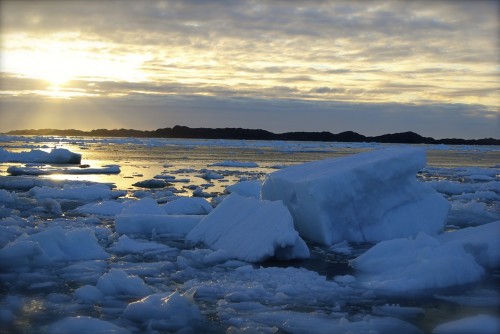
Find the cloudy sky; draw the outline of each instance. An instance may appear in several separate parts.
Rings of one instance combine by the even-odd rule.
[[[99,128],[120,128],[153,129],[172,126],[261,128],[275,132],[296,131],[329,131],[334,133],[351,130],[367,135],[411,131],[436,138],[455,137],[471,138],[500,137],[499,53],[499,1],[236,1],[153,1],[110,1],[0,1],[1,24],[0,131],[28,128],[73,128],[87,130]]]

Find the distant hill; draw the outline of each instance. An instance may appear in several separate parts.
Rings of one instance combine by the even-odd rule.
[[[479,139],[460,139],[454,138],[437,140],[430,137],[425,137],[413,132],[403,132],[370,137],[362,135],[352,131],[348,131],[335,134],[328,132],[289,132],[278,134],[260,129],[226,128],[192,128],[184,126],[175,126],[172,128],[162,128],[155,130],[113,129],[97,129],[89,131],[85,131],[72,129],[62,130],[55,129],[21,130],[16,130],[8,132],[9,135],[36,135],[69,136],[114,137],[162,138],[219,139],[258,140],[308,141],[341,142],[366,142],[389,143],[418,144],[475,145],[500,145],[500,139],[489,138]]]

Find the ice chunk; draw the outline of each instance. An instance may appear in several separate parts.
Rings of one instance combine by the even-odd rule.
[[[300,237],[294,228],[292,218],[286,207],[280,202],[260,201],[253,198],[246,198],[233,193],[228,197],[187,234],[186,240],[195,243],[204,243],[214,249],[222,249],[239,260],[254,262],[263,261],[269,258],[274,257],[281,259],[295,259],[308,258],[310,254],[306,244]]]
[[[499,241],[500,229],[500,220],[491,223],[475,227],[470,227],[455,231],[442,234],[438,238],[442,243],[460,245],[469,253],[473,255],[478,263],[484,266],[496,269],[500,268],[500,245]]]
[[[425,313],[424,309],[417,307],[404,307],[397,304],[393,305],[385,304],[386,305],[372,306],[372,313],[376,315],[383,316],[390,316],[400,318],[411,318],[419,316],[423,316]]]
[[[10,152],[0,147],[0,162],[10,162],[33,163],[56,163],[81,164],[81,154],[74,153],[66,149],[58,148],[60,149],[52,149],[49,153],[41,150],[32,150],[28,152]]]
[[[471,255],[466,252],[461,245],[451,243],[443,245],[436,239],[422,233],[414,239],[397,239],[380,242],[360,256],[350,262],[353,267],[365,274],[361,276],[362,285],[367,288],[372,289],[383,294],[407,294],[424,293],[432,290],[470,283],[480,280],[484,272],[483,268],[478,264]]]
[[[14,176],[21,175],[40,175],[63,174],[68,174],[72,175],[77,174],[119,174],[120,170],[119,166],[115,165],[110,165],[105,167],[95,168],[48,168],[26,167],[20,167],[12,166],[7,169],[8,173]]]
[[[75,317],[68,317],[61,320],[52,324],[48,328],[47,333],[57,334],[78,333],[108,334],[110,333],[117,334],[128,334],[132,333],[128,330],[117,326],[110,322],[90,317],[84,316],[79,316]]]
[[[72,261],[98,259],[107,259],[109,256],[99,244],[93,232],[89,229],[76,229],[66,232],[60,227],[54,227],[29,236],[23,235],[0,250],[0,266],[13,267],[29,265],[34,266],[42,266],[57,261]]]
[[[167,251],[171,249],[171,248],[165,245],[150,241],[140,241],[131,239],[125,235],[123,235],[119,238],[118,242],[113,245],[109,250],[118,253],[142,253],[154,251]]]
[[[226,161],[215,163],[208,166],[232,167],[249,168],[255,167],[259,167],[259,165],[257,163],[253,162],[248,162],[234,161],[226,160]]]
[[[121,214],[116,216],[115,223],[115,229],[117,233],[124,234],[136,234],[134,233],[149,235],[153,233],[166,234],[185,235],[205,217],[204,215],[169,215],[163,214],[159,215],[155,214]]]
[[[104,184],[94,184],[89,186],[78,184],[65,184],[62,188],[46,187],[35,187],[30,190],[29,194],[36,198],[43,198],[64,199],[79,200],[89,202],[117,197],[122,194],[119,192],[113,192],[110,187]]]
[[[214,179],[220,179],[224,178],[224,176],[216,172],[203,169],[203,170],[199,171],[202,173],[198,175],[197,176],[204,179],[208,181]]]
[[[136,322],[145,323],[154,328],[169,331],[176,331],[181,330],[186,331],[189,327],[192,331],[202,322],[202,316],[200,311],[193,301],[182,295],[177,292],[171,293],[159,293],[148,296],[141,300],[129,304],[123,313],[123,317]]]
[[[236,193],[242,196],[259,198],[260,197],[261,185],[262,185],[260,181],[256,180],[251,180],[253,181],[243,181],[226,187],[226,191],[230,193]]]
[[[431,332],[434,334],[472,334],[470,333],[479,334],[496,334],[500,333],[500,318],[489,315],[481,314],[474,316],[465,318],[450,322],[438,326]]]
[[[89,203],[82,206],[77,207],[74,211],[82,213],[92,214],[106,216],[113,216],[120,213],[128,204],[120,202],[112,201],[104,201],[97,203]]]
[[[137,296],[142,297],[147,295],[151,293],[152,289],[147,285],[144,282],[140,277],[136,276],[130,276],[125,273],[125,271],[118,269],[111,269],[109,272],[100,277],[97,283],[96,287],[106,296],[124,295],[129,296]]]
[[[75,290],[74,295],[76,299],[84,303],[89,303],[91,304],[96,303],[102,300],[104,296],[100,290],[94,286],[89,285],[85,285]]]
[[[156,200],[149,198],[144,198],[137,201],[131,203],[127,206],[122,209],[121,214],[153,214],[160,215],[166,213],[161,209]]]
[[[150,180],[145,180],[134,183],[133,186],[145,188],[151,188],[149,189],[156,188],[163,188],[167,186],[169,184],[163,180],[159,179],[148,179]]]
[[[198,197],[194,198],[186,197],[181,197],[164,205],[160,206],[166,214],[175,215],[204,215],[209,213],[212,211],[212,207],[207,200]]]
[[[426,165],[425,151],[419,148],[401,147],[393,147],[341,158],[312,162],[286,168],[269,174],[264,182],[261,193],[263,199],[274,200],[282,200],[289,209],[294,219],[295,226],[302,236],[316,242],[328,245],[345,240],[359,242],[367,241],[372,242],[416,235],[420,232],[435,234],[442,231],[449,208],[448,202],[432,188],[425,184],[417,181],[415,174]]]
[[[144,234],[149,234],[153,233],[166,234],[186,235],[195,225],[199,223],[204,216],[196,215],[167,215],[168,208],[165,210],[168,204],[164,206],[159,206],[155,199],[149,198],[144,198],[124,208],[120,214],[116,216],[115,223],[116,232],[123,234],[137,233]],[[192,203],[197,205],[198,210],[205,205],[196,200],[181,201],[179,205],[175,204],[171,204],[172,212],[177,211],[190,211]]]

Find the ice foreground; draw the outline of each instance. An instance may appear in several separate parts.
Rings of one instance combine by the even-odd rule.
[[[448,202],[431,187],[416,180],[416,173],[426,166],[425,153],[423,149],[403,147],[372,151],[339,159],[326,160],[307,163],[279,170],[268,175],[262,187],[262,198],[269,200],[282,200],[292,214],[296,228],[304,238],[327,245],[344,240],[356,242],[373,242],[401,237],[414,236],[421,232],[436,234],[443,230],[449,207]]]
[[[307,259],[310,255],[307,246],[294,229],[292,218],[287,208],[280,202],[259,201],[253,198],[245,198],[233,193],[227,198],[214,210],[188,233],[186,239],[194,244],[202,242],[213,248],[224,250],[231,257],[250,262],[259,262],[274,257],[281,260],[300,259]]]
[[[164,140],[127,138],[62,138],[33,137],[4,143],[19,150],[63,143],[71,151],[84,152],[84,163],[101,165],[120,164],[120,174],[63,175],[65,167],[33,164],[18,168],[62,170],[59,174],[48,176],[7,176],[7,170],[14,163],[0,164],[0,333],[181,333],[454,333],[458,330],[477,333],[496,333],[498,328],[500,250],[498,243],[500,224],[500,181],[495,148],[457,147],[452,151],[442,146],[427,146],[426,150],[446,163],[428,166],[418,172],[418,182],[432,187],[452,204],[444,233],[423,233],[373,243],[358,243],[346,240],[327,246],[305,240],[311,257],[307,260],[247,262],[266,258],[281,247],[274,247],[281,234],[290,246],[297,235],[282,205],[256,200],[265,173],[303,161],[349,155],[384,145],[363,144]],[[163,188],[138,188],[131,184],[150,179],[165,180]],[[185,236],[196,231],[205,241],[194,246]],[[225,228],[234,237],[223,240]],[[210,237],[221,237],[220,242],[211,243]],[[110,182],[117,182],[118,191],[111,186]]]

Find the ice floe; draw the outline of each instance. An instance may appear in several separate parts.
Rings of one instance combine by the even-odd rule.
[[[236,161],[226,160],[226,161],[214,163],[209,165],[210,166],[232,167],[249,168],[255,167],[259,167],[259,165],[257,163],[253,162],[246,162]]]
[[[62,188],[56,187],[35,187],[29,190],[30,195],[38,199],[45,198],[79,200],[86,202],[90,202],[99,200],[115,198],[122,196],[127,192],[119,191],[113,191],[109,186],[102,184],[85,185],[79,184],[65,184]]]
[[[230,193],[234,193],[238,194],[242,196],[258,198],[260,198],[260,194],[262,183],[258,180],[248,180],[246,181],[242,181],[226,187],[226,191]]]
[[[449,203],[429,186],[416,180],[415,174],[426,165],[425,151],[417,148],[398,147],[367,152],[342,158],[312,162],[286,168],[269,174],[262,187],[262,198],[270,200],[282,200],[292,214],[296,228],[307,239],[328,245],[344,240],[360,242],[364,241],[373,242],[401,237],[414,236],[420,232],[436,234],[443,230],[445,220],[449,210]]]
[[[500,331],[500,318],[491,315],[479,314],[479,315],[468,317],[442,324],[436,327],[432,332],[434,334],[472,334],[470,333],[479,334],[498,334]]]
[[[110,256],[98,243],[94,233],[89,229],[76,229],[66,232],[60,227],[53,227],[31,235],[22,235],[14,241],[10,242],[0,250],[0,267],[16,267],[31,266],[40,267],[54,262],[99,259],[105,259]]]
[[[14,176],[23,175],[41,175],[64,174],[68,175],[83,174],[120,174],[120,169],[118,165],[109,165],[98,168],[80,167],[82,168],[52,168],[22,167],[12,166],[7,169],[8,173]]]
[[[96,286],[104,296],[119,296],[121,295],[135,297],[143,297],[149,294],[153,291],[140,277],[133,275],[129,275],[124,271],[120,269],[111,269],[110,271],[101,276],[97,282]]]
[[[206,215],[212,211],[212,207],[208,201],[202,198],[196,197],[188,198],[190,197],[181,197],[160,206],[166,214],[173,215]]]
[[[49,325],[46,332],[56,334],[81,333],[106,334],[112,333],[115,334],[132,334],[129,330],[118,326],[110,322],[103,320],[86,316],[79,316],[75,317],[68,317]]]
[[[36,149],[32,150],[28,152],[10,152],[0,147],[0,162],[10,162],[33,163],[47,163],[70,164],[80,164],[82,156],[80,154],[72,152],[66,149],[58,148],[53,149],[49,152],[44,151]]]
[[[159,293],[150,295],[138,301],[130,303],[126,308],[123,314],[124,318],[129,319],[135,322],[143,323],[147,324],[147,327],[155,330],[172,331],[194,332],[200,325],[203,319],[201,312],[193,300],[176,292]]]
[[[442,244],[437,239],[420,232],[415,238],[405,238],[383,241],[377,244],[361,255],[350,262],[353,267],[359,271],[362,286],[381,294],[395,294],[410,295],[431,293],[435,290],[479,281],[485,273],[483,268],[477,263],[472,255],[466,252],[461,244],[451,242]]]
[[[301,259],[309,257],[309,251],[307,246],[294,228],[292,218],[286,207],[280,202],[260,201],[256,199],[232,194],[220,204],[205,218],[189,232],[185,239],[195,244],[203,243],[214,249],[221,249],[238,259],[251,262],[263,261],[272,257],[280,259]]]

